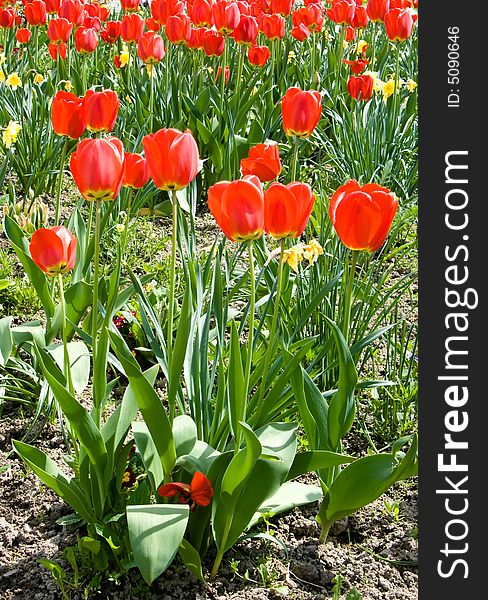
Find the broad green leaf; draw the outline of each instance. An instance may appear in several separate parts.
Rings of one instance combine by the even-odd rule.
[[[13,341],[10,326],[13,317],[5,317],[0,320],[0,366],[4,366],[9,358],[12,350],[13,345]]]
[[[186,415],[178,415],[173,422],[173,432],[175,443],[176,453],[178,457],[192,453],[192,451],[197,441],[197,431],[196,424],[190,416]]]
[[[82,394],[88,385],[90,374],[90,353],[86,345],[80,341],[68,342],[67,346],[73,386],[76,393]],[[64,371],[64,348],[63,344],[54,344],[45,348],[54,359],[63,373]]]
[[[33,321],[12,328],[11,331],[13,342],[15,346],[19,346],[27,342],[35,342],[40,347],[45,347],[45,341],[44,330],[39,321]]]
[[[183,562],[189,571],[198,579],[203,582],[204,581],[200,556],[196,549],[184,538],[179,545],[178,552]]]
[[[154,504],[152,505],[130,505],[126,507],[129,535],[135,562],[148,586],[170,565],[174,558],[182,541],[187,525],[189,513],[189,505]]]
[[[206,475],[213,462],[221,453],[205,442],[197,440],[190,454],[179,456],[176,465],[184,467],[188,472],[200,471]]]
[[[175,403],[177,394],[180,387],[181,375],[185,358],[190,332],[192,318],[191,289],[187,284],[181,309],[176,337],[174,347],[171,356],[171,363],[169,366],[169,379],[168,400],[170,407]]]
[[[16,440],[12,440],[12,444],[16,452],[28,466],[32,469],[41,480],[46,485],[75,510],[78,515],[87,522],[91,522],[93,509],[90,507],[83,491],[73,480],[68,480],[65,475],[61,472],[56,463],[40,450],[30,445]]]
[[[244,373],[238,332],[236,324],[233,320],[231,327],[230,354],[228,372],[228,407],[230,418],[231,429],[235,438],[239,437],[238,436],[239,421],[243,420],[245,413],[246,394],[244,378]]]
[[[291,480],[304,474],[323,469],[327,469],[333,467],[343,464],[354,462],[354,457],[323,450],[316,450],[314,451],[309,451],[296,454],[294,460],[287,477],[287,480]]]
[[[156,447],[153,441],[146,423],[139,421],[132,422],[132,430],[137,448],[140,454],[150,481],[152,489],[156,494],[157,488],[164,479],[164,473],[160,458]]]

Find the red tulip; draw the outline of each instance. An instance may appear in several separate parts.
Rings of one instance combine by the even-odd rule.
[[[78,97],[73,93],[60,90],[56,94],[53,100],[51,111],[52,126],[56,134],[74,139],[78,139],[84,132],[86,128],[83,112],[84,99]],[[54,45],[57,51],[62,45]]]
[[[89,2],[91,3],[85,3],[84,5],[84,9],[87,16],[100,18],[99,19],[102,21],[102,8],[97,2]]]
[[[372,77],[368,75],[362,75],[356,76],[352,75],[349,79],[347,83],[347,88],[348,92],[352,98],[362,101],[366,101],[370,100],[373,94],[373,89],[374,81]]]
[[[383,22],[385,14],[390,8],[390,0],[368,0],[366,10],[369,17],[371,21],[376,22]]]
[[[361,5],[356,6],[355,14],[352,20],[351,25],[356,29],[362,29],[366,28],[369,22],[368,14],[367,13],[366,8]]]
[[[139,5],[140,0],[120,0],[123,11],[127,13],[137,12]]]
[[[266,233],[277,239],[289,237],[299,237],[304,231],[312,210],[315,198],[309,185],[305,183],[298,182],[294,182],[285,186],[279,183],[272,183],[266,191],[264,195],[265,207],[265,229]]]
[[[354,40],[356,35],[356,31],[353,26],[348,26],[346,29],[345,41],[348,42],[350,42]]]
[[[121,36],[123,40],[127,43],[137,43],[144,30],[145,23],[143,18],[137,13],[134,13],[129,15],[125,15],[122,17],[121,30]]]
[[[324,19],[322,6],[317,4],[311,4],[293,12],[292,17],[292,23],[295,28],[301,23],[307,26],[311,32],[318,32],[322,31]]]
[[[122,142],[118,138],[108,137],[106,138],[93,138],[80,141],[70,160],[70,168],[76,184],[82,196],[87,200],[112,200],[117,197],[121,186],[124,170],[124,151]]]
[[[227,85],[230,79],[230,68],[229,66],[225,66],[224,71],[224,83]],[[216,77],[216,82],[218,81],[222,72],[222,66],[219,66],[217,70]]]
[[[73,28],[73,24],[72,24],[65,18],[56,18],[49,21],[47,32],[49,38],[51,42],[58,43],[66,43],[69,39]]]
[[[115,44],[119,38],[121,34],[121,22],[117,21],[107,21],[103,30],[101,31],[100,35],[102,39],[105,43],[111,44]]]
[[[53,276],[66,273],[74,267],[76,259],[76,255],[77,239],[68,229],[62,226],[48,228],[43,228],[36,230],[33,234],[30,242],[29,249],[32,259],[41,270],[49,276]]]
[[[296,87],[291,87],[287,91],[282,101],[282,117],[284,130],[287,136],[309,137],[320,120],[322,110],[321,95],[317,90],[303,91]]]
[[[343,244],[348,248],[354,250],[364,250],[373,252],[380,248],[387,236],[398,207],[398,201],[394,194],[388,189],[372,183],[361,186],[354,180],[350,180],[336,191],[332,197],[329,208],[329,215],[336,231]]]
[[[46,7],[45,3],[41,0],[34,0],[25,4],[24,9],[24,15],[26,20],[31,26],[35,26],[44,25],[47,19]]]
[[[155,19],[151,17],[152,18],[146,18],[145,21],[145,25],[148,31],[151,31],[156,32],[160,31],[161,27],[160,23],[158,23]]]
[[[270,57],[270,49],[266,46],[260,46],[256,45],[248,49],[247,57],[250,64],[261,67],[266,64]]]
[[[141,154],[133,153],[125,153],[124,167],[124,171],[122,183],[122,187],[128,187],[137,189],[141,188],[149,181],[150,175],[146,159]]]
[[[282,39],[285,35],[285,29],[286,25],[285,20],[282,16],[277,14],[271,15],[263,15],[260,21],[260,31],[264,34],[267,39],[271,40],[278,39]]]
[[[158,489],[158,494],[164,497],[169,497],[178,496],[178,504],[190,504],[190,510],[195,510],[197,506],[208,506],[211,502],[214,492],[210,481],[203,473],[196,471],[190,484],[178,482],[174,482],[161,485]]]
[[[190,40],[191,34],[191,22],[189,17],[185,14],[176,14],[168,17],[165,29],[169,41],[176,45],[186,44],[186,42]]]
[[[138,50],[137,52],[140,59],[147,64],[155,64],[161,61],[165,55],[165,51],[163,39],[160,35],[152,31],[149,31],[142,34],[138,42]]]
[[[250,175],[254,175],[258,177],[262,183],[276,179],[279,175],[281,171],[281,166],[278,145],[275,141],[254,146],[249,150],[248,157],[241,160],[240,163],[241,172],[243,176]]]
[[[190,130],[183,132],[176,129],[162,129],[154,134],[144,136],[142,142],[151,177],[158,188],[165,190],[179,190],[184,188],[196,177],[202,166],[197,145]]]
[[[240,20],[240,12],[236,3],[225,0],[217,0],[213,7],[213,17],[215,26],[218,32],[225,36],[231,33],[237,26]]]
[[[16,18],[16,13],[11,7],[6,9],[0,10],[0,28],[9,29],[14,27]]]
[[[59,7],[58,14],[59,17],[65,18],[74,25],[78,26],[82,25],[84,18],[84,4],[79,0],[63,0]]]
[[[225,44],[225,39],[222,35],[215,31],[210,29],[206,30],[203,36],[203,47],[204,51],[207,56],[221,56],[224,50]]]
[[[48,45],[48,51],[53,61],[57,61],[58,57],[63,60],[66,60],[67,54],[67,44],[63,42],[59,43],[51,42]]]
[[[23,44],[29,43],[31,36],[31,32],[29,29],[25,28],[21,28],[16,31],[16,39],[18,43]]]
[[[224,233],[231,241],[240,242],[258,239],[262,235],[264,227],[264,197],[261,182],[256,176],[248,175],[239,180],[218,182],[208,189],[208,205],[217,223]]]
[[[279,14],[284,17],[288,17],[291,13],[294,0],[271,0],[270,4],[271,8],[273,14]]]
[[[189,15],[192,22],[197,28],[204,27],[211,27],[214,23],[213,13],[212,9],[214,4],[213,0],[195,0],[192,5],[189,11]]]
[[[76,49],[79,53],[85,54],[94,52],[96,50],[99,40],[98,35],[95,29],[91,28],[86,28],[82,26],[75,31],[74,37]]]
[[[55,14],[58,12],[60,5],[60,0],[45,0],[47,14]]]
[[[151,13],[154,19],[164,26],[166,25],[168,17],[177,14],[184,12],[185,5],[179,0],[153,0],[151,3]]]
[[[253,16],[242,16],[238,25],[233,32],[232,35],[237,44],[252,46],[256,41],[259,31],[257,20]]]
[[[388,38],[392,41],[399,42],[404,41],[410,37],[414,25],[414,21],[409,10],[395,9],[389,11],[385,14],[384,23]]]
[[[350,66],[351,71],[353,74],[358,75],[362,73],[366,68],[369,63],[369,60],[365,59],[357,59],[353,61],[352,61],[344,59],[343,60],[342,62]]]
[[[113,129],[116,119],[120,103],[116,92],[109,90],[104,90],[99,92],[89,89],[86,93],[84,99],[84,119],[88,130],[95,133],[102,132],[109,132]]]
[[[92,17],[88,15],[86,15],[83,23],[83,27],[87,28],[91,28],[95,30],[96,32],[100,32],[101,28],[101,22],[100,18],[96,17]]]
[[[326,13],[328,18],[334,22],[340,24],[345,24],[352,25],[352,23],[356,9],[356,4],[354,0],[332,0],[332,4],[331,8],[327,9]]]
[[[311,31],[302,23],[301,22],[298,26],[294,26],[291,30],[290,32],[292,36],[296,39],[301,42],[305,41],[311,35]]]
[[[204,46],[203,37],[204,39],[205,28],[200,28],[196,29],[191,29],[191,33],[190,38],[187,43],[187,47],[192,50],[202,50]]]

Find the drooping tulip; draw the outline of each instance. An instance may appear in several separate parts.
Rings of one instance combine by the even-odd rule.
[[[264,196],[262,186],[259,178],[253,175],[248,175],[236,181],[221,181],[210,187],[208,193],[208,206],[217,223],[229,240],[236,242],[242,242],[257,239],[262,235],[264,228]]]
[[[185,188],[196,176],[202,167],[196,142],[190,130],[183,132],[173,128],[163,129],[156,132],[156,133],[144,136],[142,142],[150,174],[155,184],[159,189],[176,191]]]
[[[313,90],[303,91],[297,87],[291,87],[287,91],[282,101],[282,111],[283,127],[287,136],[309,137],[312,133],[320,119],[322,111],[322,104],[320,92]]]
[[[265,230],[267,234],[277,239],[282,239],[288,237],[299,237],[304,231],[312,210],[315,198],[313,193],[309,184],[298,182],[293,182],[286,185],[279,183],[272,183],[266,191],[264,195],[265,205]]]
[[[395,195],[387,188],[371,183],[361,186],[354,180],[350,180],[336,191],[332,196],[329,208],[329,215],[335,230],[344,245],[351,250],[362,250],[373,252],[379,249],[384,242],[387,236],[398,207],[398,201]]]
[[[77,239],[65,226],[57,226],[50,228],[40,228],[33,233],[29,246],[30,255],[37,266],[45,273],[49,276],[54,276],[67,273],[69,270],[73,269],[76,261],[76,255]]]
[[[70,169],[76,184],[82,196],[87,200],[112,200],[116,198],[121,187],[124,170],[124,151],[122,141],[112,136],[105,138],[93,138],[80,141],[70,160]]]

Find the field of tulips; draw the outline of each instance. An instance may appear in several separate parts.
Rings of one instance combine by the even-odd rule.
[[[413,0],[191,0],[123,0],[107,4],[86,0],[0,0],[0,491],[0,597],[5,598],[269,598],[416,599],[417,347],[416,291],[417,149],[417,2]]]

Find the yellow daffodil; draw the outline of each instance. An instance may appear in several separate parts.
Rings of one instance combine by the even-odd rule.
[[[317,240],[311,240],[310,243],[303,246],[303,258],[307,260],[309,264],[313,264],[317,260],[320,255],[323,255],[323,248]]]
[[[294,51],[291,51],[288,53],[287,62],[290,63],[294,61],[296,57],[296,53]]]
[[[37,85],[41,83],[44,79],[44,77],[42,74],[36,73],[33,79],[33,83]]]
[[[117,223],[115,226],[117,233],[121,234],[124,230],[125,228],[124,224],[120,223]]]
[[[303,258],[303,244],[299,243],[291,248],[287,249],[283,252],[283,262],[287,264],[296,272],[298,272],[298,266]]]
[[[130,54],[126,45],[124,45],[122,51],[119,56],[120,64],[121,68],[126,66],[130,61]]]
[[[4,52],[0,53],[0,65],[6,62],[6,56]]]
[[[14,91],[18,89],[17,88],[22,86],[22,82],[18,74],[19,73],[13,72],[7,78],[5,82],[5,85],[9,87]]]
[[[69,92],[73,89],[73,85],[72,85],[71,81],[67,80],[64,85],[65,90]]]
[[[21,125],[17,122],[11,120],[8,125],[4,130],[2,134],[3,144],[8,148],[9,148],[16,142],[18,134],[21,129]]]
[[[4,82],[5,80],[5,76],[4,72],[0,67],[0,82]]]
[[[361,55],[366,48],[368,47],[368,43],[364,40],[359,40],[357,44],[357,46],[356,51],[357,55]]]
[[[413,92],[417,87],[417,83],[413,80],[412,79],[408,79],[405,84],[405,88],[406,86],[409,92]]]

